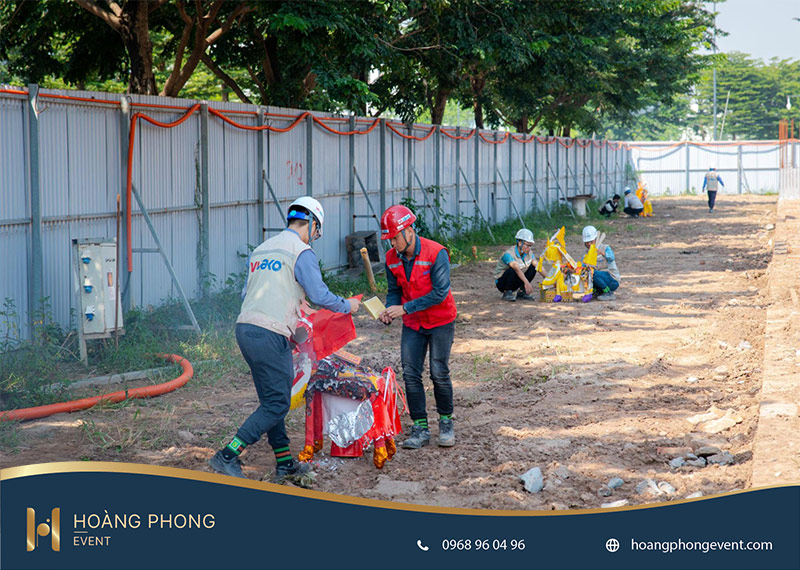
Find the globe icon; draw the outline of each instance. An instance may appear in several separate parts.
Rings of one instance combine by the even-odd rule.
[[[619,550],[620,545],[618,540],[614,538],[611,538],[607,540],[605,545],[607,550],[610,552],[615,552]]]

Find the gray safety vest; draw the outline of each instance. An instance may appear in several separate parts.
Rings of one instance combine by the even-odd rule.
[[[256,325],[288,337],[294,333],[300,313],[300,303],[306,293],[296,280],[294,273],[297,257],[311,246],[306,244],[292,231],[286,230],[259,245],[250,255],[247,271],[247,289],[240,313],[236,322]]]
[[[715,171],[710,171],[705,174],[706,186],[706,191],[718,191],[718,173]]]

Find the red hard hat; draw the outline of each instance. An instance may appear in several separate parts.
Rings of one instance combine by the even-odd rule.
[[[405,206],[399,205],[393,205],[384,212],[381,219],[381,239],[384,240],[390,239],[397,235],[399,232],[412,225],[417,219],[415,215],[410,209]]]

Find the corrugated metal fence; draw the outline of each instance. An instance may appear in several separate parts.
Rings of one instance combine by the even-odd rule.
[[[690,190],[700,192],[704,177],[710,166],[714,166],[725,184],[719,192],[730,194],[777,192],[780,188],[781,170],[781,149],[794,166],[798,165],[798,151],[800,147],[797,140],[783,141],[767,141],[715,142],[631,142],[626,146],[630,149],[632,162],[631,169],[647,182],[649,192],[653,195],[680,194]]]
[[[244,268],[243,254],[263,240],[263,228],[282,228],[282,213],[296,196],[314,195],[326,208],[325,237],[314,246],[326,269],[346,267],[345,236],[361,229],[379,231],[377,220],[385,207],[408,197],[421,208],[427,225],[450,230],[485,218],[489,224],[551,206],[579,194],[609,195],[623,187],[630,153],[621,144],[604,141],[527,137],[489,130],[443,129],[365,118],[338,118],[315,112],[298,121],[301,111],[230,103],[212,102],[172,129],[138,120],[132,157],[132,187],[138,191],[177,278],[188,297],[198,298],[206,286],[215,287]],[[120,194],[123,208],[121,242],[124,299],[128,307],[157,305],[178,294],[135,199],[131,208],[132,271],[126,283],[125,207],[131,118],[140,112],[163,124],[178,120],[197,101],[91,92],[41,90],[33,84],[25,89],[0,87],[0,260],[0,300],[14,300],[23,338],[27,337],[34,307],[46,297],[53,320],[70,328],[74,302],[70,248],[72,239],[117,236],[116,201]],[[274,130],[251,131],[229,124],[213,114],[214,109],[243,127],[271,126]],[[0,314],[0,335],[6,336],[11,322]]]

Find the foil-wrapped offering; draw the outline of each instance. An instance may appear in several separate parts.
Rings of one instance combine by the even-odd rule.
[[[354,411],[347,413],[340,414],[330,418],[327,425],[327,431],[330,438],[337,446],[344,448],[349,446],[360,439],[369,431],[373,424],[374,420],[374,416],[371,402],[368,399],[360,403]]]

